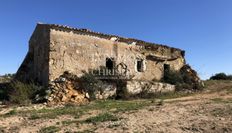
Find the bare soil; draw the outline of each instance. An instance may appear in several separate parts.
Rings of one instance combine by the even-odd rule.
[[[40,104],[20,107],[16,106],[12,106],[0,105],[0,133],[11,132],[27,133],[42,132],[92,132],[107,133],[116,132],[114,133],[122,132],[135,133],[139,132],[158,133],[232,133],[232,81],[207,81],[204,91],[176,98],[168,98],[170,97],[163,98],[134,100],[130,101],[110,102],[99,104],[92,103],[92,105],[88,107],[75,107],[71,106],[57,107],[50,107]],[[82,110],[81,115],[76,115],[73,109],[77,109],[77,114]],[[142,106],[141,102],[147,105],[146,106]],[[70,110],[62,110],[70,108]]]

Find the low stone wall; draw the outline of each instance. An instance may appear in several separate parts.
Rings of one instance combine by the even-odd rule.
[[[141,94],[158,94],[167,92],[171,92],[175,91],[175,86],[173,85],[168,84],[164,83],[157,82],[141,81],[127,81],[126,90],[126,94],[129,96],[135,96]]]

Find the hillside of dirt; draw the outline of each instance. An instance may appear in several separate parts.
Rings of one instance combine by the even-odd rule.
[[[144,99],[124,101],[120,100],[116,100],[96,101],[84,106],[77,106],[70,104],[63,106],[50,107],[42,104],[40,104],[25,106],[0,105],[0,133],[12,133],[31,133],[38,132],[42,133],[63,132],[69,133],[78,132],[88,133],[87,132],[109,133],[113,132],[118,133],[122,132],[135,133],[139,132],[156,133],[228,133],[232,132],[232,81],[205,81],[205,87],[203,91],[189,94],[177,93],[164,95],[151,99]]]

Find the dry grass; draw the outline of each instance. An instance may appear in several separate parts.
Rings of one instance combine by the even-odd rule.
[[[7,122],[14,120],[20,123],[10,124],[6,126],[11,126],[13,125],[19,128],[23,125],[23,126],[27,127],[27,131],[40,132],[82,132],[104,132],[106,131],[111,132],[113,131],[120,132],[135,131],[131,129],[137,129],[141,132],[145,132],[144,128],[149,132],[156,131],[158,132],[161,128],[168,131],[173,131],[173,129],[180,131],[180,132],[189,129],[202,128],[202,131],[213,131],[206,126],[204,127],[200,125],[204,124],[210,126],[209,124],[213,122],[219,128],[214,130],[219,132],[225,127],[222,127],[220,122],[217,117],[224,118],[224,124],[230,124],[230,116],[232,116],[232,105],[231,107],[232,99],[231,91],[232,86],[232,82],[226,81],[205,81],[206,87],[204,91],[192,94],[180,93],[169,93],[158,96],[152,99],[142,99],[126,101],[122,100],[116,100],[96,101],[92,102],[88,105],[82,106],[68,105],[61,107],[47,107],[35,109],[32,108],[28,109],[20,109],[10,107],[10,110],[0,115],[0,118],[3,126],[0,126],[0,130],[9,131],[9,130],[5,128]],[[173,120],[175,124],[173,126],[168,120]],[[38,125],[32,129],[33,123],[37,123]],[[153,126],[158,124],[155,122],[159,122],[159,128]],[[2,112],[7,109],[2,108]],[[230,127],[226,129],[230,132]],[[14,130],[16,133],[19,129]],[[20,120],[17,119],[19,116]],[[201,119],[208,118],[205,120]]]

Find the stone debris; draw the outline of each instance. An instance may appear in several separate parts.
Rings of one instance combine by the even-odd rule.
[[[93,99],[90,98],[101,100],[107,99],[112,97],[116,96],[116,91],[117,89],[116,84],[112,83],[104,82],[103,83],[100,90],[95,89],[92,93],[87,91],[89,90],[88,89],[84,89],[81,85],[81,79],[77,76],[68,72],[66,72],[58,78],[53,81],[49,86],[50,90],[51,91],[46,94],[50,95],[46,98],[49,105],[50,104],[61,104],[72,103],[80,105],[89,103],[89,101]],[[90,97],[90,93],[91,93],[93,97]]]
[[[89,98],[88,93],[83,90],[79,85],[79,78],[74,75],[68,73],[64,73],[64,74],[51,83],[49,88],[51,89],[51,93],[47,100],[49,104],[56,104],[60,103],[61,104],[68,103],[72,103],[80,105],[85,104],[86,104],[90,101]]]
[[[196,71],[192,69],[190,65],[187,64],[183,66],[180,70],[181,72],[187,74],[189,78],[190,77],[191,77],[194,83],[198,84],[202,84],[203,86],[203,83],[199,77]]]

